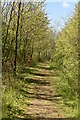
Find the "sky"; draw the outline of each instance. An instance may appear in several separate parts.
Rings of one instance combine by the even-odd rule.
[[[56,27],[58,31],[62,29],[60,28],[63,28],[65,24],[65,22],[69,16],[71,16],[75,7],[75,3],[79,2],[77,1],[79,0],[45,0],[47,1],[46,4],[46,12],[48,13],[48,17],[51,21],[51,25],[55,27],[55,29]],[[35,1],[37,0],[33,0],[31,1]],[[1,1],[3,2],[4,0]],[[24,0],[26,1],[28,0]]]
[[[75,3],[77,2],[68,2],[62,1],[64,2],[47,2],[46,5],[46,12],[48,13],[48,17],[51,21],[51,25],[56,26],[54,27],[58,26],[57,29],[60,30],[61,30],[61,27],[64,27],[65,23],[65,22],[68,18],[70,16],[71,17],[73,13],[75,7]]]

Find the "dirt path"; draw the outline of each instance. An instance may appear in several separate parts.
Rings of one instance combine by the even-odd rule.
[[[24,79],[27,85],[27,92],[26,90],[27,98],[25,104],[27,104],[26,109],[24,105],[23,107],[25,115],[24,113],[22,116],[22,118],[31,118],[33,120],[36,118],[40,119],[41,118],[49,118],[47,119],[54,118],[66,118],[69,113],[69,109],[64,105],[63,100],[61,96],[57,95],[56,88],[57,87],[56,83],[58,80],[58,78],[53,77],[54,73],[55,72],[49,69],[51,67],[46,64],[40,63],[37,68],[33,67],[35,68],[30,67],[30,70],[29,74],[26,75],[26,73],[22,74],[24,75]],[[70,109],[71,115],[72,113]],[[42,120],[44,119],[41,119]]]
[[[56,91],[55,87],[56,89],[55,83],[53,86],[52,82],[53,84],[52,80],[53,81],[55,82],[54,77],[52,77],[54,73],[52,72],[54,71],[48,70],[50,66],[49,66],[46,64],[39,64],[39,67],[38,68],[34,68],[34,69],[30,75],[29,74],[28,78],[26,77],[24,77],[28,79],[28,84],[29,82],[27,90],[28,97],[27,104],[28,104],[26,112],[28,116],[31,116],[33,118],[57,118],[61,117],[60,118],[64,116],[61,113],[61,111],[58,107],[58,103],[57,105],[56,101],[58,97],[57,97],[55,101],[56,93]],[[60,100],[60,97],[59,98]]]

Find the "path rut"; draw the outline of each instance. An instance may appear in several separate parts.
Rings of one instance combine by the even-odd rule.
[[[53,83],[52,81],[56,82],[55,81],[53,76],[54,72],[50,70],[48,70],[49,66],[42,64],[41,65],[40,63],[39,68],[35,68],[36,72],[33,71],[33,73],[34,75],[27,78],[33,81],[32,82],[30,81],[31,82],[28,86],[28,92],[27,90],[28,95],[28,99],[27,104],[28,104],[27,108],[26,113],[33,118],[59,118],[59,117],[61,118],[62,117],[61,110],[59,110],[58,106],[59,105],[55,102],[54,97],[56,94],[56,90],[55,83],[53,86],[52,82]]]

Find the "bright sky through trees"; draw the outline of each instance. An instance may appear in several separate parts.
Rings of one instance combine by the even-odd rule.
[[[69,16],[71,17],[73,13],[75,6],[75,2],[68,2],[62,1],[64,2],[47,2],[46,9],[47,10],[49,19],[51,19],[51,23],[53,26],[56,21],[56,23],[55,28],[57,24],[59,27],[58,26],[57,30],[61,30],[61,27],[63,27],[65,23],[65,22]]]
[[[78,5],[73,1],[69,0],[65,1],[61,0],[48,0],[47,4],[45,0],[2,0],[1,8],[2,16],[2,47],[0,44],[0,49],[2,49],[2,57],[1,61],[2,67],[2,81],[1,85],[2,93],[2,99],[0,99],[0,103],[2,103],[2,119],[23,119],[33,120],[36,119],[49,119],[60,118],[64,119],[70,118],[75,119],[80,118],[78,111],[79,85],[78,87],[79,65],[79,50],[80,52],[79,43],[79,36],[78,32],[79,24],[79,12]],[[44,2],[37,2],[42,1]]]

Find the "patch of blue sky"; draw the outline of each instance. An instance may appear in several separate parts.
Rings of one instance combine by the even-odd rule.
[[[69,16],[70,18],[73,14],[73,10],[74,12],[75,5],[77,2],[78,1],[72,2],[65,2],[67,1],[59,2],[48,2],[48,0],[47,0],[46,7],[46,12],[48,13],[48,17],[51,21],[51,25],[52,25],[58,28],[58,30],[61,30],[62,27],[64,27],[65,23],[68,19]]]

